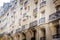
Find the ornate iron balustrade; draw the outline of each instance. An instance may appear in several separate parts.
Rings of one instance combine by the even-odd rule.
[[[21,30],[19,27],[16,31],[16,32],[20,32]]]
[[[16,29],[16,32],[20,32],[25,29],[25,25],[21,26],[21,28]]]
[[[60,11],[57,11],[57,12],[50,15],[49,16],[49,21],[53,21],[60,18]]]
[[[23,31],[25,29],[25,25],[23,25],[22,28]]]
[[[45,23],[45,17],[40,19],[39,20],[40,25],[41,24]]]
[[[35,20],[35,21],[30,23],[29,26],[32,27],[37,26],[37,20]]]
[[[46,1],[44,1],[40,3],[40,8],[46,5]]]

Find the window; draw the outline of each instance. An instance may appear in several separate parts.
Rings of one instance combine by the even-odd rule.
[[[45,23],[45,17],[39,19],[39,23],[41,24]]]
[[[30,10],[30,6],[28,6],[28,12]]]
[[[11,17],[13,18],[13,14]]]
[[[56,5],[56,10],[59,11],[60,11],[60,5],[58,5],[57,7]]]
[[[23,17],[25,17],[27,13],[25,13],[24,12]]]
[[[7,17],[9,14],[8,12]]]
[[[45,10],[44,10],[40,13],[44,14],[45,12]]]
[[[60,25],[58,25],[60,24],[56,25],[56,34],[52,36],[54,37],[52,38],[60,38]]]
[[[44,9],[41,13],[42,16],[45,16],[45,11]]]
[[[21,26],[21,19],[19,19],[19,26]]]
[[[37,5],[38,4],[38,0],[34,0],[35,4]]]
[[[14,10],[15,9],[13,5],[11,8],[11,10]]]
[[[26,11],[27,7],[27,6],[24,7]]]
[[[23,0],[20,0],[21,3]]]
[[[14,26],[11,27],[14,28]]]
[[[25,0],[20,0],[20,4],[23,5],[23,1]]]
[[[40,4],[40,8],[46,6],[46,1],[45,0],[41,0]]]
[[[59,25],[56,25],[56,34],[57,38],[60,38],[60,29]]]
[[[41,2],[42,2],[46,0],[41,0]]]
[[[58,0],[53,0],[53,4],[54,3]]]
[[[27,20],[25,19],[23,19],[23,22]]]
[[[24,8],[22,7],[19,9],[22,10]]]
[[[14,31],[11,31],[11,35],[13,32]]]
[[[17,2],[14,3],[17,4]]]
[[[33,17],[36,18],[37,16],[37,9],[36,7],[33,11]]]
[[[12,7],[12,5],[9,5],[9,7]]]
[[[27,4],[28,2],[28,0],[26,0],[24,4]]]
[[[0,22],[1,24],[1,20]]]
[[[29,24],[30,27],[34,27],[37,26],[37,20],[34,21]]]
[[[28,14],[27,17],[26,15],[27,19],[29,18]]]
[[[16,12],[17,11],[12,12],[15,14]]]
[[[23,25],[22,28],[23,31],[25,29],[25,25]]]

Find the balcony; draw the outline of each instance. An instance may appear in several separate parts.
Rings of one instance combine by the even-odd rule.
[[[33,21],[35,22],[31,22],[29,26],[32,27],[37,26],[37,20]]]
[[[46,1],[44,1],[40,3],[40,8],[46,5]]]
[[[19,27],[16,31],[16,32],[20,32],[21,31]]]
[[[49,21],[53,21],[59,19],[60,17],[60,11],[57,11],[57,12],[50,15],[49,16]]]
[[[39,20],[39,24],[44,24],[45,22],[45,16],[44,18],[40,18]]]
[[[21,29],[22,30],[24,30],[25,29],[25,25],[23,25]]]

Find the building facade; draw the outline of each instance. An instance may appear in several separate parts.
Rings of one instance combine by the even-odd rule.
[[[5,3],[1,9],[0,10],[0,40],[60,40],[60,0],[11,0],[10,3]]]

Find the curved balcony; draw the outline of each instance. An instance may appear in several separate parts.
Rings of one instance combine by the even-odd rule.
[[[53,21],[59,19],[60,17],[60,11],[56,11],[56,12],[50,15],[49,16],[49,21]]]
[[[46,5],[46,1],[44,1],[40,3],[40,8]]]
[[[37,20],[35,20],[35,21],[30,23],[29,25],[30,27],[34,27],[37,26]]]

